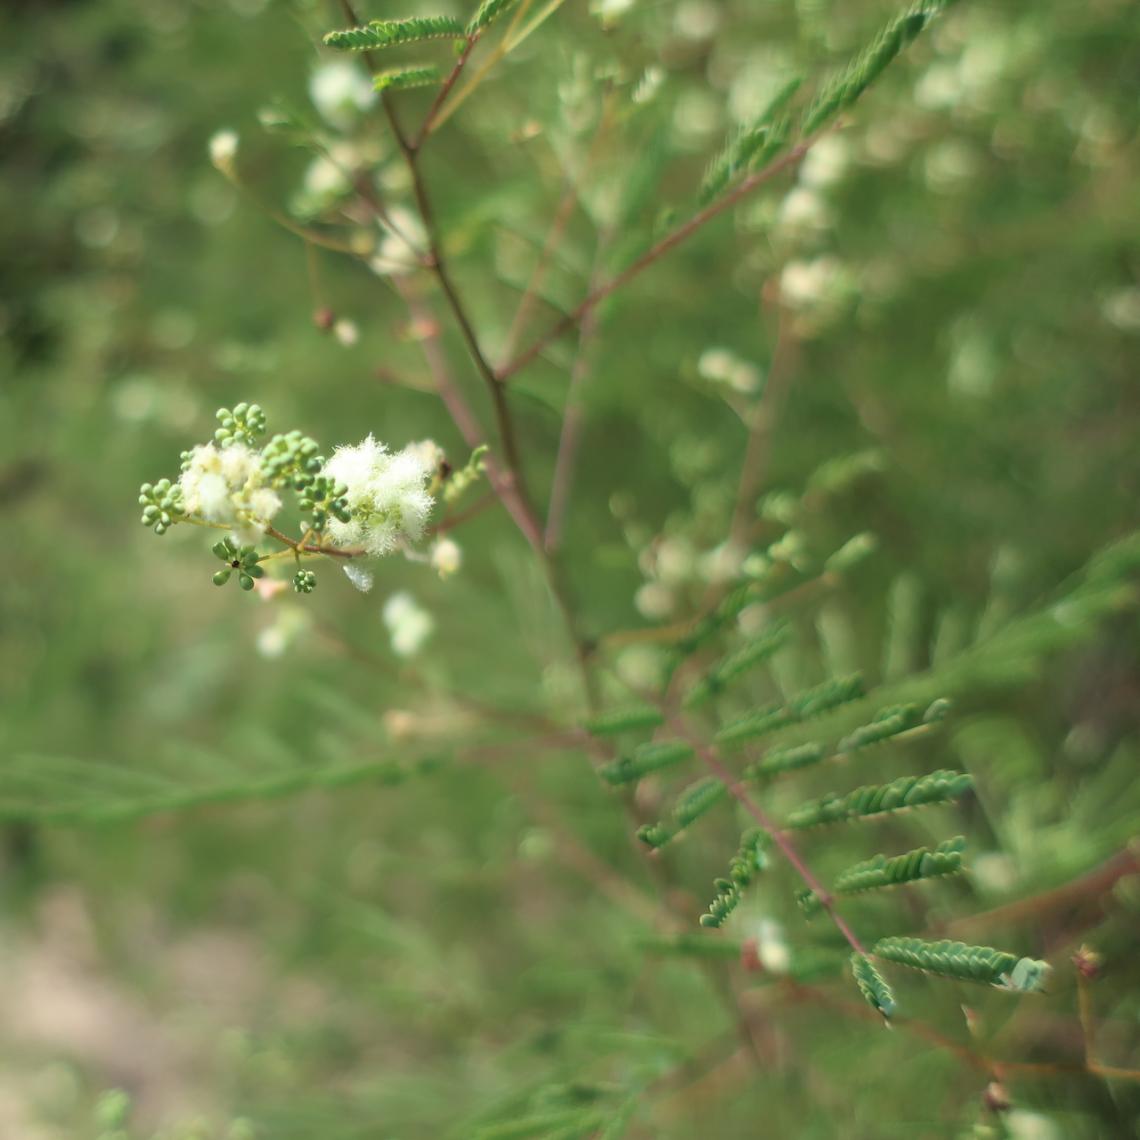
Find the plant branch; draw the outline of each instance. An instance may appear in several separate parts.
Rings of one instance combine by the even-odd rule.
[[[550,344],[567,332],[598,304],[685,241],[709,221],[723,213],[757,188],[799,163],[823,132],[798,144],[781,157],[742,180],[736,187],[700,211],[652,246],[623,270],[591,291],[573,311],[555,324],[512,360],[498,370],[497,379],[504,382],[532,361]]]

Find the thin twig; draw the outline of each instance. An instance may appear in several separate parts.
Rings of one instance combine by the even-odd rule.
[[[564,521],[584,418],[581,390],[590,371],[592,359],[591,348],[598,321],[597,310],[591,310],[580,323],[577,351],[570,373],[544,533],[544,548],[552,553],[560,546]],[[594,267],[596,272],[610,236],[608,232],[598,238]]]
[[[785,154],[760,170],[750,175],[722,197],[703,209],[652,246],[622,271],[590,292],[577,307],[497,372],[499,381],[505,381],[531,362],[550,344],[572,328],[587,312],[686,240],[706,223],[730,208],[757,188],[799,163],[823,132],[798,144]]]
[[[443,81],[420,127],[410,145],[413,151],[419,152],[432,128],[435,120],[454,85],[462,73],[476,44],[481,37],[481,30],[467,36],[462,50],[451,71]]]
[[[770,302],[776,309],[776,335],[766,381],[760,397],[750,410],[748,437],[730,527],[730,540],[741,549],[747,548],[756,516],[755,502],[765,480],[776,420],[794,372],[794,346],[777,282],[773,289],[773,297]]]

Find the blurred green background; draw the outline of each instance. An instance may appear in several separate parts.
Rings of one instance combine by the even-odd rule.
[[[573,724],[582,702],[556,612],[523,541],[497,506],[456,529],[465,564],[452,580],[392,558],[363,595],[330,566],[312,597],[263,600],[212,588],[208,541],[186,527],[159,539],[137,524],[137,485],[177,471],[179,451],[211,436],[215,407],[257,400],[277,431],[299,426],[329,447],[372,433],[395,445],[432,436],[461,464],[468,453],[435,397],[397,284],[368,260],[394,248],[353,202],[341,169],[365,173],[388,201],[410,210],[410,188],[360,64],[316,46],[343,18],[335,4],[251,0],[9,3],[0,15],[0,500],[9,546],[0,593],[0,803],[4,809],[0,1134],[25,1139],[100,1135],[91,1104],[108,1087],[133,1097],[132,1136],[185,1126],[219,1136],[404,1138],[478,1135],[479,1121],[650,1086],[629,1136],[969,1136],[986,1078],[950,1055],[810,1004],[763,1006],[764,1066],[708,1063],[733,1027],[700,963],[646,951],[658,894],[618,802],[602,790],[576,747],[536,749],[533,724]],[[896,64],[796,172],[762,189],[600,307],[581,373],[586,416],[562,559],[590,637],[693,615],[741,551],[725,551],[749,413],[771,367],[780,295],[787,361],[762,491],[796,495],[828,459],[859,454],[867,471],[811,508],[807,540],[825,554],[854,532],[874,532],[879,551],[799,624],[802,647],[776,663],[777,689],[860,667],[873,681],[928,667],[1054,593],[1093,553],[1136,527],[1140,468],[1140,211],[1137,207],[1140,29],[1128,0],[961,3]],[[520,345],[695,208],[702,171],[725,137],[797,73],[809,92],[896,11],[889,3],[569,0],[494,70],[431,139],[422,158],[453,272],[491,357],[502,360],[519,299],[565,197],[567,223]],[[1019,686],[967,702],[957,728],[915,764],[968,766],[985,784],[977,806],[941,831],[968,830],[980,853],[970,885],[921,905],[958,917],[1061,883],[1113,855],[1136,833],[1140,661],[1135,617],[1123,616]],[[37,805],[102,803],[325,766],[375,766],[355,787],[79,827],[35,821]],[[1131,1136],[1140,1116],[1138,1086],[1079,1078],[1019,1086],[1020,1136]],[[509,388],[532,486],[546,503],[576,340],[569,336],[520,374]],[[1113,964],[1098,992],[1105,1052],[1125,1068],[1140,1058],[1135,888],[1096,917]],[[999,1055],[1075,1058],[1070,982],[995,1049]],[[785,884],[752,899],[738,926],[808,953],[831,936],[801,921]],[[694,921],[739,834],[727,825],[693,836],[674,861]],[[434,632],[411,661],[394,655],[380,611],[402,589],[433,616]],[[1024,952],[1047,957],[1087,931],[1032,923],[1010,936]],[[641,685],[661,668],[651,646],[606,652],[616,674]],[[486,396],[441,308],[451,364],[491,432]],[[914,986],[932,1023],[961,1027],[958,989]],[[209,138],[236,130],[241,191],[210,164]],[[360,259],[309,246],[273,217],[363,244]],[[878,849],[846,834],[816,856],[833,870]],[[1000,1031],[1010,998],[970,995]],[[431,93],[398,94],[400,116],[418,122]],[[410,14],[376,0],[363,18]],[[780,498],[759,505],[778,535]]]

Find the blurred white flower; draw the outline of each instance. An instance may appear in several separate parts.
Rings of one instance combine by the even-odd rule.
[[[359,67],[347,60],[335,60],[321,65],[312,73],[309,83],[310,97],[319,114],[334,127],[343,128],[350,125],[357,114],[370,108],[375,102],[377,97],[367,76]]]
[[[427,241],[421,221],[410,211],[399,205],[389,208],[390,223],[369,263],[370,267],[379,276],[391,275],[396,276],[416,271],[420,264],[418,250],[423,248]]]
[[[649,582],[644,584],[637,590],[634,600],[636,608],[642,616],[650,620],[665,618],[672,613],[675,605],[675,598],[669,587],[659,582]]]
[[[420,607],[410,593],[402,591],[389,597],[384,606],[382,613],[383,620],[389,631],[393,651],[399,656],[408,657],[415,655],[434,629],[434,620],[430,613]]]
[[[346,523],[334,517],[328,521],[328,532],[340,546],[364,546],[368,553],[378,556],[389,554],[405,541],[417,541],[421,536],[434,501],[425,487],[431,473],[412,447],[394,454],[370,435],[363,442],[353,447],[338,447],[321,472],[347,487],[346,498],[353,517]]]
[[[274,623],[260,631],[256,640],[257,651],[263,658],[279,658],[297,638],[306,631],[311,623],[311,618],[307,610],[296,605],[282,604],[278,609]]]
[[[236,156],[239,144],[239,135],[233,130],[225,129],[215,133],[209,141],[209,153],[210,159],[214,166],[221,170],[226,171],[231,167]]]
[[[462,561],[462,551],[458,544],[446,537],[437,540],[432,549],[430,558],[431,564],[441,579],[445,579],[456,573],[460,568]]]
[[[762,380],[761,372],[755,365],[739,357],[728,348],[714,346],[703,351],[697,362],[697,369],[702,378],[711,382],[726,384],[734,390],[743,393],[754,393],[760,388]]]
[[[355,322],[346,318],[341,318],[335,322],[332,332],[335,338],[344,347],[354,346],[359,340],[359,328]]]
[[[832,134],[819,139],[806,154],[800,168],[798,178],[802,185],[816,189],[832,185],[841,180],[849,167],[851,158],[851,147],[849,142],[841,136]]]

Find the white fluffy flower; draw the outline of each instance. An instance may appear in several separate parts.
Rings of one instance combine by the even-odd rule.
[[[273,489],[264,485],[258,454],[242,443],[232,443],[222,448],[211,442],[195,448],[179,480],[186,513],[212,522],[227,523],[240,527],[252,526],[262,531],[282,507],[281,500]]]
[[[422,535],[434,500],[425,488],[431,472],[415,449],[410,447],[393,455],[370,435],[363,442],[353,447],[338,447],[323,469],[323,474],[347,488],[346,498],[353,517],[347,523],[331,517],[328,524],[329,533],[338,544],[344,546],[361,545],[368,553],[379,556],[389,554],[404,541],[417,541]]]
[[[415,655],[434,629],[434,620],[430,613],[420,607],[409,593],[402,591],[389,597],[382,611],[383,620],[390,633],[392,649],[398,656],[407,657]]]

